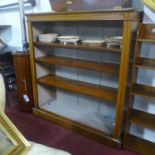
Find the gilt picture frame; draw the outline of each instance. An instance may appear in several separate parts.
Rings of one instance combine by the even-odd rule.
[[[29,149],[30,148],[30,144],[28,142],[17,129],[9,119],[3,112],[0,112],[0,154],[3,155],[22,155],[26,154],[26,153]]]

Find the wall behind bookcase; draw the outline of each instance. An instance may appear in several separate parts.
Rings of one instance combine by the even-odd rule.
[[[20,20],[19,13],[18,9],[10,9],[12,10],[7,10],[1,11],[0,9],[0,25],[11,25],[11,31],[10,29],[2,31],[0,35],[1,38],[10,46],[14,49],[19,49],[19,51],[22,47],[22,36]],[[52,11],[50,5],[49,1],[47,0],[37,0],[37,4],[36,6],[32,8],[33,7],[26,7],[25,10],[26,13],[45,12],[49,12]],[[8,1],[9,3],[9,0],[5,0]],[[17,1],[18,3],[18,0]]]

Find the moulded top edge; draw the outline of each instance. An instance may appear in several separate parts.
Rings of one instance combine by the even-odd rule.
[[[104,10],[80,11],[73,11],[59,12],[41,13],[30,14],[26,14],[28,22],[29,21],[70,21],[95,20],[139,20],[140,18],[139,13],[131,8],[127,9],[120,9],[118,10],[114,9],[108,10]]]

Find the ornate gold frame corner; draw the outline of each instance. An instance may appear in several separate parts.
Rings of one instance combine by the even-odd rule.
[[[9,119],[3,112],[0,112],[0,131],[2,131],[13,145],[13,146],[9,148],[6,152],[0,153],[0,154],[5,155],[23,155],[29,150],[30,144],[28,142],[17,129]],[[1,138],[0,141],[1,143]]]

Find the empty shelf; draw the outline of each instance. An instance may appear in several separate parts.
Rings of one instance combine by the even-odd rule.
[[[147,98],[151,98],[155,99],[155,87],[145,85],[139,84],[133,84],[132,86],[133,90],[132,91],[132,95],[142,96],[143,97]]]
[[[151,69],[155,70],[155,59],[145,58],[137,58],[135,63],[135,67],[138,67],[146,69]]]
[[[119,66],[118,64],[108,63],[100,63],[84,60],[80,60],[71,58],[67,58],[54,56],[44,56],[46,57],[37,58],[36,61],[42,63],[49,64],[60,65],[70,67],[74,67],[78,68],[91,70],[94,71],[105,72],[114,74],[119,73]]]
[[[155,43],[155,39],[147,38],[141,38],[143,39],[138,39],[139,42],[149,42],[152,43],[150,42]]]
[[[38,79],[38,81],[40,84],[44,84],[44,85],[56,87],[62,89],[69,91],[74,91],[74,92],[90,96],[94,97],[99,99],[106,100],[114,102],[116,101],[117,91],[116,89],[112,88],[105,87],[101,86],[93,85],[95,84],[90,84],[73,80],[71,80],[57,76],[53,75],[49,75]]]
[[[125,135],[126,139],[125,141],[125,145],[124,147],[130,150],[141,153],[145,155],[153,155],[155,150],[155,144],[146,140],[142,139],[132,135],[128,134]]]
[[[72,104],[67,102],[66,104],[65,101],[60,100],[57,98],[58,99],[54,101],[52,100],[47,102],[40,106],[40,109],[48,110],[47,111],[60,116],[77,122],[88,126],[98,130],[103,131],[110,134],[113,132],[114,125],[113,124],[114,120],[110,116],[108,117],[101,113],[94,110],[94,109],[87,106],[75,106],[75,103]]]
[[[134,108],[131,113],[131,118],[129,120],[130,122],[140,126],[143,128],[146,128],[151,130],[155,130],[155,122],[154,124],[155,120],[155,116],[152,114],[144,112],[138,110],[134,110]]]

